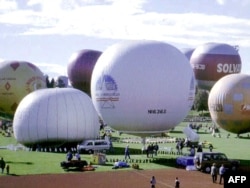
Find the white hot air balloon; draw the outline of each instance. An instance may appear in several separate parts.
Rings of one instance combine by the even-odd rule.
[[[16,111],[13,122],[14,136],[18,142],[27,146],[40,145],[49,145],[53,146],[60,145],[67,143],[73,143],[75,144],[85,139],[94,139],[98,137],[99,133],[99,119],[96,111],[89,96],[81,91],[73,88],[55,88],[51,89],[42,89],[31,93],[24,98],[20,103]]]
[[[195,90],[195,82],[193,72],[188,60],[183,53],[173,46],[166,43],[154,41],[129,41],[116,44],[108,48],[99,58],[93,70],[91,84],[91,95],[93,103],[96,109],[105,122],[113,128],[121,132],[137,135],[147,135],[161,133],[166,131],[174,127],[184,119],[188,113],[193,103]]]

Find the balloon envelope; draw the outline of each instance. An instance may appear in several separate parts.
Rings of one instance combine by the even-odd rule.
[[[52,89],[42,89],[31,93],[22,100],[15,113],[13,124],[14,135],[17,141],[27,146],[31,146],[39,144],[40,146],[45,145],[61,145],[67,143],[76,143],[81,141],[84,139],[95,139],[99,134],[99,119],[96,111],[89,96],[86,94],[74,88],[54,88]]]
[[[190,61],[191,65],[192,65],[197,83],[198,88],[210,90],[215,83],[221,78],[226,75],[236,73],[240,73],[241,69],[241,60],[240,56],[237,51],[234,47],[227,44],[219,43],[206,43],[196,48],[192,54]]]
[[[153,41],[130,41],[116,44],[108,48],[100,57],[97,62],[93,71],[91,83],[91,95],[93,103],[98,112],[102,118],[108,125],[117,130],[135,135],[161,133],[174,127],[185,118],[193,103],[194,95],[195,83],[192,69],[187,59],[177,48],[165,43]]]
[[[46,83],[45,78],[43,74],[38,67],[31,63],[22,61],[5,61],[0,63],[0,111],[4,112],[8,114],[14,114],[17,107],[20,101],[28,94],[38,89],[46,88]]]
[[[208,100],[208,105],[212,120],[216,122],[220,127],[230,132],[239,134],[242,133],[250,132],[250,75],[242,74],[232,74],[224,77],[219,80],[213,87],[210,92]]]
[[[67,69],[69,79],[72,86],[90,95],[90,83],[92,72],[97,60],[101,54],[102,52],[94,50],[86,49],[84,49],[74,53],[70,58]]]
[[[68,86],[68,77],[66,76],[60,75],[62,76],[59,76],[57,77],[55,83],[56,81],[56,87],[63,88],[67,88]]]
[[[193,48],[184,48],[180,50],[182,51],[182,52],[188,59],[190,61],[192,54],[193,53],[195,49]]]

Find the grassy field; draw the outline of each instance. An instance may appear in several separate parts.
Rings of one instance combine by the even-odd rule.
[[[60,153],[46,152],[41,152],[22,150],[18,150],[0,149],[0,157],[4,157],[5,161],[10,165],[10,173],[13,175],[38,174],[43,174],[66,173],[60,166],[60,162],[65,160],[66,154],[65,152]],[[239,138],[234,134],[230,134],[229,138],[227,138],[228,132],[220,129],[220,133],[216,133],[215,137],[208,132],[208,127],[212,125],[209,123],[202,123],[202,127],[199,131],[200,141],[202,142],[206,141],[212,143],[214,147],[214,151],[218,151],[226,153],[229,158],[237,159],[241,160],[241,164],[250,166],[250,151],[248,147],[250,143],[250,138],[248,134],[244,134]],[[159,152],[158,156],[155,157],[149,161],[145,154],[141,154],[141,149],[142,145],[138,143],[129,143],[131,150],[131,159],[130,163],[139,163],[141,169],[151,169],[170,168],[174,166],[174,161],[178,156],[176,153],[172,154],[164,152]],[[123,152],[127,143],[123,142],[126,137],[129,140],[138,139],[138,137],[124,134],[120,136],[116,133],[112,133],[112,137],[117,139],[113,143],[115,150],[115,154],[106,153],[107,161],[105,165],[97,165],[96,171],[104,171],[111,170],[115,159],[124,159]],[[180,124],[167,134],[169,138],[185,138],[185,136],[182,132],[183,128],[189,124],[184,122]],[[16,145],[18,144],[13,137],[6,137],[1,134],[0,137],[0,146],[7,146],[11,144]],[[174,153],[176,143],[158,143],[162,151],[165,148],[173,148]],[[92,156],[87,154],[82,154],[81,157],[89,162],[92,160]],[[188,154],[188,148],[184,148],[182,153]],[[157,138],[147,138],[152,140]],[[208,147],[203,150],[208,151]],[[130,168],[123,170],[132,170]],[[74,174],[74,171],[69,172]]]

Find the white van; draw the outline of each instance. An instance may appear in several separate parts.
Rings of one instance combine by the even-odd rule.
[[[81,153],[94,153],[94,151],[105,151],[110,149],[110,142],[107,140],[103,140],[104,139],[100,140],[86,140],[81,143],[82,144],[77,145],[77,151]]]

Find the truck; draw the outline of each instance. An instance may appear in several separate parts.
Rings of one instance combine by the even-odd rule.
[[[194,165],[196,169],[202,171],[206,173],[210,173],[211,171],[211,166],[215,163],[217,168],[218,168],[223,164],[226,169],[227,170],[236,171],[238,168],[240,164],[240,161],[236,160],[228,159],[228,158],[225,153],[217,152],[197,152],[195,156],[194,157]]]

